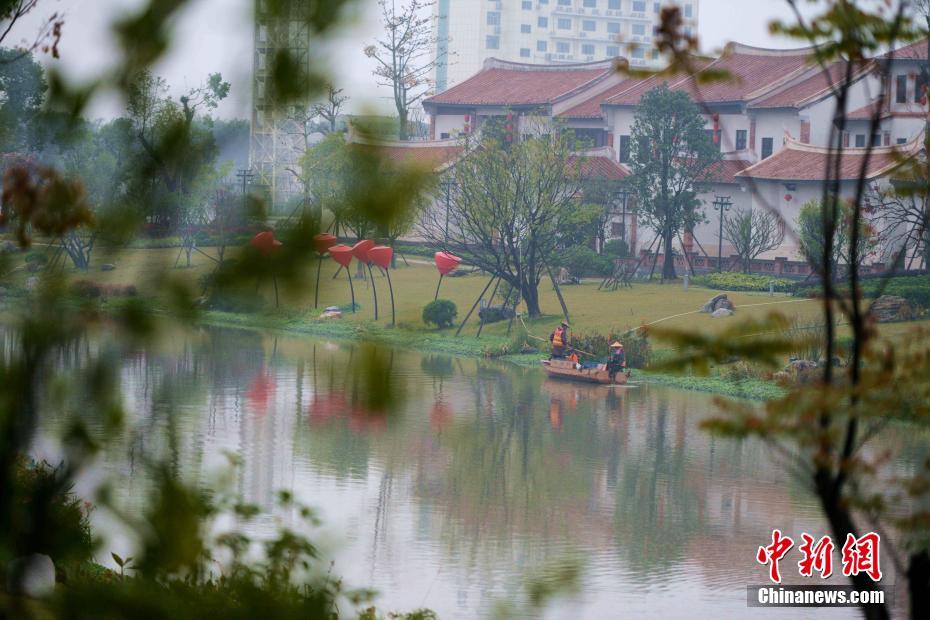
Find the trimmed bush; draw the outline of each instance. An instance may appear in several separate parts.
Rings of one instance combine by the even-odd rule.
[[[602,255],[612,258],[626,258],[630,255],[627,243],[622,239],[611,239],[605,243],[602,249]]]
[[[457,316],[457,308],[453,301],[443,299],[439,299],[431,302],[424,307],[422,315],[423,322],[428,325],[432,324],[439,328],[451,327]]]
[[[559,266],[567,269],[574,277],[597,276],[607,276],[612,272],[613,262],[609,256],[598,254],[587,246],[579,245],[568,248],[559,254]]]
[[[925,310],[930,309],[930,276],[925,275],[921,276],[902,276],[892,277],[883,290],[882,287],[885,279],[880,277],[863,280],[861,286],[863,295],[867,298],[873,299],[883,294],[901,297],[913,305]],[[817,284],[807,284],[795,287],[795,294],[800,296],[811,297],[822,295],[822,287]],[[849,287],[842,283],[838,288],[838,292],[842,295],[849,295]]]
[[[650,344],[647,335],[640,330],[619,334],[612,333],[606,336],[599,334],[579,334],[571,333],[570,346],[586,353],[593,354],[597,358],[606,359],[609,354],[609,346],[613,341],[618,340],[623,343],[627,366],[633,368],[644,368],[648,366],[652,353]]]
[[[768,292],[770,283],[774,283],[774,290],[787,293],[795,284],[792,280],[759,274],[748,274],[732,272],[720,272],[718,273],[710,273],[699,276],[694,279],[694,283],[716,290],[754,292]]]

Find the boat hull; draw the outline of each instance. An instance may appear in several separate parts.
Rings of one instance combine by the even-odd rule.
[[[628,373],[624,372],[617,373],[612,382],[605,363],[591,368],[576,368],[574,363],[567,360],[554,360],[543,360],[542,364],[544,369],[550,377],[559,379],[608,385],[612,384],[617,385],[626,384],[629,378]]]

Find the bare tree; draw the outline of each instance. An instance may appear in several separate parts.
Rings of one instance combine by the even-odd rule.
[[[337,121],[342,109],[343,105],[348,101],[349,97],[342,94],[345,89],[336,89],[333,84],[328,84],[326,90],[326,100],[314,104],[311,108],[311,112],[314,118],[318,117],[322,118],[329,123],[329,133],[335,133],[337,126]]]
[[[930,188],[926,177],[921,175],[927,173],[928,167],[925,162],[917,161],[898,170],[894,184],[887,187],[871,186],[865,197],[865,209],[876,216],[874,220],[885,257],[899,256],[905,269],[919,268],[930,269]]]
[[[736,211],[732,216],[724,221],[723,232],[724,238],[732,244],[742,263],[744,273],[750,273],[752,260],[764,253],[778,248],[784,239],[784,230],[776,215],[768,211],[747,209]]]
[[[20,50],[21,54],[11,59],[5,59],[4,62],[9,63],[34,52],[40,50],[46,53],[50,53],[56,58],[60,57],[58,46],[61,39],[64,21],[59,13],[53,13],[48,17],[43,19],[34,37],[15,46]],[[6,44],[6,40],[16,25],[36,8],[41,0],[0,0],[0,46]]]
[[[380,0],[384,36],[365,48],[365,55],[377,61],[374,73],[381,85],[391,86],[399,123],[398,135],[401,140],[408,139],[408,119],[411,109],[430,93],[430,73],[446,57],[443,52],[436,52],[437,40],[433,33],[431,17],[425,15],[435,3],[412,0],[400,9],[396,7],[395,0]]]

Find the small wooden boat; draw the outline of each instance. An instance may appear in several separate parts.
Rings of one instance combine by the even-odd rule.
[[[568,360],[558,359],[542,360],[543,368],[550,377],[562,379],[609,385],[609,384],[620,385],[626,384],[629,378],[629,371],[617,373],[612,382],[606,364],[598,364],[588,367],[577,368],[575,363]]]

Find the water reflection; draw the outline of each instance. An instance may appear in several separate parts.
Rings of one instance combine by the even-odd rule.
[[[603,617],[617,614],[654,617],[746,616],[745,585],[761,582],[765,570],[754,563],[755,550],[776,526],[787,532],[826,532],[817,510],[802,488],[785,481],[760,444],[716,440],[697,429],[701,418],[713,411],[710,397],[644,386],[625,388],[551,382],[535,370],[479,361],[212,329],[178,336],[167,349],[127,353],[120,367],[126,403],[135,416],[123,439],[107,452],[103,467],[127,481],[118,489],[127,508],[139,510],[148,488],[141,459],[168,456],[181,474],[207,483],[207,472],[223,463],[226,450],[242,460],[237,487],[243,499],[271,511],[277,489],[291,489],[301,500],[320,507],[329,532],[338,539],[337,569],[352,584],[372,585],[384,593],[379,603],[392,610],[429,606],[448,618],[487,614],[495,600],[516,597],[527,574],[554,561],[577,559],[586,569],[582,595],[570,602],[574,616]],[[76,352],[60,363],[80,367],[82,356]],[[177,443],[166,440],[168,428],[176,428]],[[259,533],[275,524],[270,520],[256,524]],[[853,617],[851,611],[837,610],[830,617]],[[45,424],[50,431],[57,424],[53,415]]]

